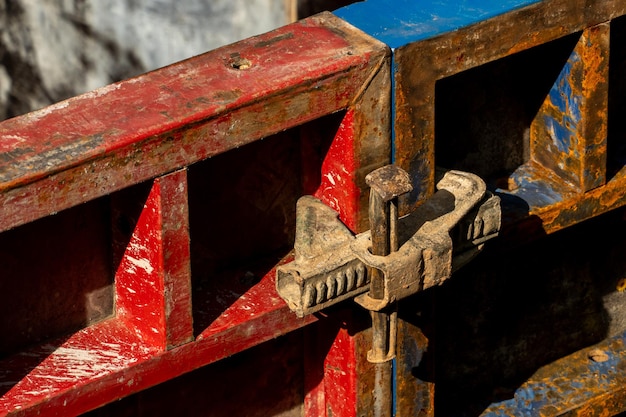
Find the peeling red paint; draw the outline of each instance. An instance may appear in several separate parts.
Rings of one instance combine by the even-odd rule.
[[[229,356],[316,321],[314,317],[298,320],[275,292],[275,269],[271,268],[230,303],[223,305],[218,317],[194,334],[193,318],[200,306],[193,306],[187,166],[337,112],[346,114],[340,128],[329,137],[330,149],[323,156],[321,172],[306,172],[308,178],[320,177],[316,195],[334,204],[352,230],[363,229],[366,219],[361,190],[365,173],[360,167],[384,164],[389,158],[388,141],[389,119],[374,115],[388,108],[388,101],[371,101],[380,91],[366,92],[371,87],[388,86],[388,48],[328,13],[323,14],[120,83],[114,84],[0,124],[0,169],[1,230],[8,230],[100,197],[110,206],[115,302],[114,317],[0,360],[0,384],[7,389],[0,403],[0,415],[79,414]],[[337,396],[329,382],[328,401],[342,409],[344,396]],[[337,366],[353,366],[354,357],[337,356]],[[353,372],[338,381],[354,384],[357,377]],[[354,124],[354,119],[378,121]],[[346,346],[339,344],[334,350],[341,353]]]

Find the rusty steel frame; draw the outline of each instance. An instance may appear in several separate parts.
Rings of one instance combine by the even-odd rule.
[[[394,50],[395,80],[395,161],[419,179],[421,192],[406,203],[413,206],[435,190],[435,112],[436,86],[439,81],[498,60],[571,35],[579,37],[564,69],[555,82],[565,84],[569,90],[556,93],[562,95],[571,94],[571,103],[551,102],[552,93],[546,99],[529,125],[529,153],[507,182],[513,186],[503,187],[504,192],[524,200],[529,206],[528,212],[509,220],[509,229],[513,230],[518,221],[535,215],[541,220],[543,232],[550,233],[623,205],[626,201],[622,190],[625,184],[623,169],[612,178],[606,175],[609,49],[609,23],[612,19],[626,14],[626,5],[618,1],[548,1],[539,2],[478,23],[425,40],[407,43]],[[566,131],[559,137],[553,136],[546,120]],[[535,195],[542,192],[557,196],[547,202]],[[415,66],[415,56],[424,61]],[[560,148],[558,141],[567,142]]]
[[[394,13],[386,13],[387,4],[383,1],[352,5],[338,11],[339,16],[392,47],[393,94],[392,99],[393,127],[392,160],[410,174],[414,185],[413,193],[401,201],[400,210],[402,214],[410,213],[434,193],[438,167],[466,170],[478,173],[503,200],[503,224],[499,240],[506,245],[516,246],[626,205],[626,170],[622,167],[615,173],[607,173],[610,35],[612,21],[626,14],[626,4],[619,1],[511,0],[496,4],[488,2],[432,2],[416,5],[409,2],[396,2]],[[473,113],[467,109],[479,103],[469,99],[454,107],[447,119],[439,115],[446,110],[437,103],[449,104],[481,93],[480,88],[471,85],[475,73],[546,45],[570,38],[569,53],[538,105],[534,104],[532,118],[524,121],[526,130],[523,138],[503,136],[486,140],[465,135],[462,128],[471,129],[458,114],[466,111],[469,120],[482,117],[478,110]],[[411,348],[398,350],[398,367],[396,416],[434,416],[435,385],[432,374],[423,381],[410,375],[413,369],[428,350],[428,339],[418,327],[400,319],[399,343]],[[466,148],[482,159],[483,166],[467,159],[464,153],[450,167],[442,156],[464,146],[463,140],[476,146]],[[505,165],[492,158],[507,159],[508,141],[523,145],[518,163]],[[608,394],[606,412],[613,413],[623,411],[623,407]],[[606,394],[600,390],[581,395],[590,403]],[[499,75],[495,70],[483,78],[477,78],[485,83],[494,83]],[[512,405],[504,413],[515,416],[525,411]],[[549,71],[542,60],[534,63],[539,73]],[[449,124],[462,126],[448,135],[456,138],[445,138]],[[453,85],[447,92],[451,98],[446,101],[443,85],[448,82]],[[493,123],[478,133],[491,129],[501,132]],[[520,78],[511,78],[510,83],[521,83]],[[507,150],[499,153],[492,151],[493,147]],[[496,173],[492,166],[503,168]]]

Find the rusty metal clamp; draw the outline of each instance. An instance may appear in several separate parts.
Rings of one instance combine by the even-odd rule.
[[[474,208],[484,200],[480,214],[472,219],[470,235],[465,235],[466,239],[479,240],[496,236],[500,226],[499,202],[497,197],[488,195],[485,184],[477,175],[459,171],[447,171],[437,185],[438,191],[412,214],[412,222],[421,224],[417,230],[397,251],[385,256],[377,256],[371,253],[370,234],[359,234],[352,243],[352,250],[359,259],[369,267],[382,271],[384,278],[384,296],[378,300],[365,293],[356,297],[355,301],[370,311],[379,311],[394,302],[407,297],[427,288],[438,285],[449,278],[453,269],[453,241],[451,233]]]
[[[399,250],[382,257],[371,253],[371,231],[354,236],[339,219],[336,212],[312,196],[304,196],[298,201],[295,252],[295,260],[277,268],[276,288],[279,294],[300,318],[352,297],[365,308],[371,311],[379,311],[395,301],[400,300],[425,289],[442,284],[457,269],[482,250],[484,243],[498,234],[501,222],[499,198],[488,192],[483,180],[474,174],[458,171],[447,171],[438,183],[436,192],[412,213],[398,221]],[[382,271],[384,278],[384,296],[378,300],[365,293],[369,288],[372,268]]]

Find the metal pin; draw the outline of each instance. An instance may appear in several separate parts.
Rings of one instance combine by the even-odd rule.
[[[398,220],[397,197],[412,190],[412,186],[408,174],[397,166],[389,165],[374,171],[366,176],[366,182],[370,187],[369,215],[371,232],[372,254],[386,257],[390,252],[398,250],[397,218]],[[386,311],[378,312],[372,312],[372,348],[368,355],[368,359],[375,364],[374,410],[374,417],[392,416],[392,360],[395,355],[396,325],[397,312],[390,312]],[[385,278],[380,270],[373,269],[369,272],[370,278],[370,287],[369,296],[374,299],[385,299]]]

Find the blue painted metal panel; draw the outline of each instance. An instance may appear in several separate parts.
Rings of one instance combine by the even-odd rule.
[[[564,67],[561,73],[555,83],[550,90],[549,97],[551,103],[558,111],[559,118],[552,117],[547,115],[544,116],[544,122],[549,130],[550,136],[559,152],[566,153],[573,152],[576,157],[578,157],[577,148],[571,144],[576,140],[576,129],[581,119],[581,104],[584,99],[580,93],[575,94],[572,88],[571,82],[572,72],[572,66],[580,61],[578,54],[574,52]]]
[[[542,0],[366,0],[335,11],[336,15],[389,46],[393,50],[392,68],[392,159],[398,145],[398,163],[408,167],[415,184],[423,184],[425,190],[431,184],[421,179],[435,168],[435,149],[421,143],[434,144],[436,133],[433,124],[435,81],[550,42],[562,50],[546,77],[542,78],[540,95],[522,94],[517,98],[532,119],[527,121],[525,113],[520,118],[528,127],[523,133],[531,155],[513,173],[506,164],[506,178],[496,171],[491,185],[496,188],[505,178],[508,189],[496,189],[506,207],[509,225],[531,215],[541,222],[540,227],[527,223],[539,234],[552,231],[601,212],[596,209],[615,195],[608,186],[604,196],[582,197],[582,192],[604,185],[602,154],[606,141],[600,136],[606,127],[603,116],[595,117],[594,109],[606,110],[606,83],[608,63],[608,29],[598,26],[591,29],[574,24],[556,13],[565,13],[559,8],[551,15],[552,3]],[[515,391],[513,398],[504,399],[491,393],[496,401],[485,409],[483,417],[512,416],[562,415],[569,410],[585,407],[586,412],[596,405],[612,412],[622,411],[626,406],[602,404],[602,395],[622,401],[626,394],[624,374],[626,333],[601,345],[607,357],[599,362],[582,352],[564,358],[554,366],[546,366]],[[545,26],[531,24],[530,13],[522,12],[509,19],[502,15],[533,5],[534,12],[545,17]],[[499,16],[506,25],[499,26],[497,18],[487,24],[448,37],[443,36]],[[579,9],[572,9],[569,20],[580,19]],[[395,365],[395,372],[409,365],[400,360]],[[402,387],[401,371],[393,388]],[[592,86],[584,84],[586,78],[595,82]],[[518,16],[527,23],[516,25]],[[535,56],[549,57],[545,50]],[[557,4],[567,10],[567,1]],[[579,180],[581,170],[585,180]],[[596,182],[587,178],[598,177]]]
[[[541,1],[542,0],[430,0],[366,0],[335,10],[334,14],[388,45],[393,50],[409,43],[434,37],[438,35],[472,25],[479,22]],[[391,147],[392,163],[395,163],[396,146],[395,139],[395,125],[392,123],[392,140]],[[392,117],[393,121],[395,117],[395,80],[392,76]],[[396,73],[396,62],[392,60],[392,73]]]
[[[599,346],[606,357],[600,362],[593,361],[585,354],[588,350],[574,354],[570,357],[566,357],[547,367],[548,374],[536,380],[531,379],[517,390],[512,398],[493,404],[485,410],[481,417],[505,417],[509,416],[532,417],[542,415],[561,415],[570,410],[576,409],[598,397],[607,396],[622,388],[624,379],[623,371],[625,358],[624,345],[626,341],[626,334],[622,334],[609,339]]]
[[[385,43],[393,49],[400,47],[408,43],[423,40],[468,26],[504,13],[536,3],[541,0],[432,0],[369,0],[344,7],[333,13],[367,33]]]

